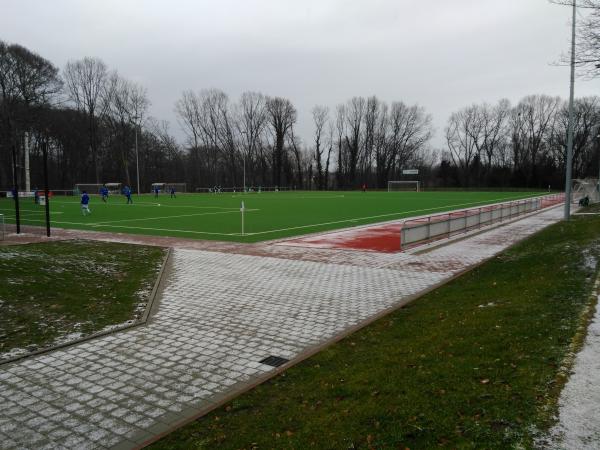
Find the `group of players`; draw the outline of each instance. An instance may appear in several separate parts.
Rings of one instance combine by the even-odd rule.
[[[80,201],[82,213],[85,216],[92,213],[89,207],[90,199],[88,193],[84,190],[81,195],[81,199]],[[132,190],[129,186],[125,186],[122,190],[122,194],[126,197],[126,204],[133,204],[132,194]],[[104,185],[99,189],[99,194],[103,202],[106,203],[108,202],[109,192],[108,188]],[[154,198],[159,198],[160,189],[157,187],[153,187]],[[170,198],[176,198],[176,192],[174,187],[170,187]]]

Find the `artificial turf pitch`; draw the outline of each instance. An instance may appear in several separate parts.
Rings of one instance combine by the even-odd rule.
[[[177,198],[172,198],[167,194],[133,196],[133,204],[126,204],[125,197],[113,194],[105,204],[98,196],[92,194],[90,203],[91,215],[82,216],[78,196],[55,196],[50,199],[52,227],[88,230],[241,242],[257,242],[398,219],[521,199],[543,194],[539,192],[323,192],[294,191],[288,192],[201,194],[178,194]],[[22,225],[44,226],[44,206],[36,205],[31,198],[24,198],[20,201]],[[0,201],[0,214],[4,214],[6,223],[14,223],[14,200],[3,197]],[[243,236],[240,207],[243,200],[245,207]]]

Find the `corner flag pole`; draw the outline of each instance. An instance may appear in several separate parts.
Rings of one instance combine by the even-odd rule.
[[[569,112],[568,125],[566,169],[565,194],[564,219],[567,220],[570,218],[570,208],[572,184],[572,165],[573,157],[574,123],[574,94],[575,72],[575,50],[576,28],[576,0],[573,0],[572,23],[571,61],[570,84]]]

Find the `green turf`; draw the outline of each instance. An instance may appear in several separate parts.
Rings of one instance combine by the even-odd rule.
[[[133,198],[134,205],[126,205],[124,196],[112,196],[106,205],[96,196],[92,196],[90,206],[92,214],[86,217],[82,217],[78,197],[54,197],[51,202],[52,224],[57,227],[116,232],[244,242],[255,242],[396,219],[524,198],[542,194],[533,192],[392,192],[287,192],[252,194],[180,194],[175,200],[162,193],[157,200],[150,194]],[[23,225],[43,225],[44,207],[33,204],[33,199],[23,199],[22,206]],[[0,213],[5,214],[7,223],[14,223],[14,207],[12,199],[0,199]],[[241,222],[240,205],[243,200],[245,204],[245,236],[241,236]]]
[[[101,330],[108,325],[119,324],[134,318],[143,311],[141,304],[146,304],[164,256],[164,248],[85,241],[70,241],[8,246],[0,246],[0,350],[1,355],[15,349],[34,349],[55,344],[68,335],[84,336]]]
[[[476,448],[487,449],[533,448],[535,430],[544,430],[555,407],[563,378],[561,368],[573,348],[572,343],[582,339],[580,326],[585,325],[593,300],[590,293],[598,272],[596,262],[600,257],[600,216],[587,216],[554,225],[472,271],[341,341],[156,443],[154,449],[388,449]]]

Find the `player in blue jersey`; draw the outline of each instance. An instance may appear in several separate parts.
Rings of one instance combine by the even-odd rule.
[[[81,196],[81,205],[82,213],[85,217],[86,213],[91,215],[91,212],[89,208],[89,203],[90,199],[89,196],[86,191],[83,191],[82,195]]]
[[[128,187],[130,186],[125,186],[124,191],[124,195],[126,196],[127,200],[127,204],[133,204],[132,198],[131,195],[132,193],[130,188]]]
[[[100,193],[102,201],[106,203],[108,199],[109,192],[108,188],[104,185],[100,188]]]

